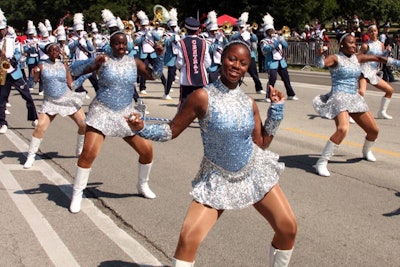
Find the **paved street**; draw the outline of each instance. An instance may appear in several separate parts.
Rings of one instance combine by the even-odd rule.
[[[77,159],[74,155],[77,128],[70,118],[57,117],[47,131],[34,166],[28,170],[22,169],[33,128],[26,118],[25,104],[17,91],[12,90],[10,100],[9,131],[0,137],[0,239],[0,266],[168,266],[175,249],[181,224],[190,201],[191,180],[196,174],[203,153],[198,125],[194,123],[176,139],[166,143],[154,143],[154,161],[150,184],[157,197],[153,200],[143,199],[136,191],[137,164],[138,156],[122,139],[108,137],[93,167],[80,214],[70,214],[68,209]],[[300,100],[286,102],[285,117],[270,148],[281,156],[279,160],[287,164],[280,183],[297,217],[299,229],[291,266],[399,266],[400,246],[400,184],[399,180],[400,158],[400,82],[393,83],[396,93],[388,110],[394,120],[376,120],[381,131],[373,151],[379,161],[372,163],[362,159],[361,149],[365,133],[356,125],[351,125],[350,132],[329,164],[331,177],[319,177],[313,167],[326,141],[334,130],[334,122],[317,116],[312,107],[313,96],[329,92],[330,79],[326,73],[307,71],[291,71],[292,84]],[[234,211],[226,211],[200,247],[196,260],[196,266],[207,267],[233,266],[256,267],[266,266],[268,261],[268,247],[273,235],[272,229],[253,208]],[[152,118],[172,118],[175,113],[179,91],[178,85],[173,86],[172,101],[162,100],[162,86],[158,80],[147,83],[147,95],[143,97]],[[256,99],[263,120],[268,106],[263,95],[256,94],[252,78],[246,77],[244,91]],[[369,87],[366,98],[372,113],[376,114],[383,93]],[[39,109],[42,98],[35,89],[32,94]],[[95,93],[87,82],[86,86],[92,99]],[[262,83],[266,85],[266,75],[262,73]],[[279,81],[276,88],[285,90]],[[85,111],[91,100],[85,100]]]

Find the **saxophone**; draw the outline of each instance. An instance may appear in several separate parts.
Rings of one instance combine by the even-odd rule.
[[[0,63],[0,86],[5,85],[6,81],[7,71],[11,66],[10,62],[7,60],[6,53],[6,38],[3,38],[3,44],[1,52]]]

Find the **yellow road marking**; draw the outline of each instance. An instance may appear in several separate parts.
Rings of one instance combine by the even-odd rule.
[[[291,128],[285,128],[285,130],[286,130],[307,136],[313,137],[324,140],[328,140],[329,138],[329,136],[324,135],[306,131],[299,129],[295,128]],[[372,149],[373,151],[392,156],[396,157],[400,157],[400,153],[389,150],[383,149],[377,147],[373,147]],[[364,145],[362,144],[361,144],[349,141],[343,141],[342,144],[345,144],[349,146],[356,147],[361,147]]]

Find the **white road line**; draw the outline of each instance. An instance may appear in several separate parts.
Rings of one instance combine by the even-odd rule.
[[[19,183],[15,179],[11,173],[0,160],[0,167],[2,175],[0,175],[0,179],[9,195],[16,205],[35,235],[41,245],[55,266],[80,266],[69,250],[61,240],[61,239],[40,211],[36,207],[27,195],[23,194],[16,194],[15,191],[23,191]]]
[[[82,208],[81,212],[85,213],[100,230],[128,255],[134,262],[140,266],[163,266],[157,259],[136,240],[116,225],[108,216],[103,213],[88,199],[84,198],[82,202]],[[43,160],[35,160],[35,166],[31,169],[39,170],[46,176],[49,181],[58,186],[60,190],[64,192],[64,194],[70,197],[72,192],[72,184],[58,173],[48,164]],[[28,145],[22,140],[12,131],[8,130],[5,135],[17,148],[20,152],[27,151]]]

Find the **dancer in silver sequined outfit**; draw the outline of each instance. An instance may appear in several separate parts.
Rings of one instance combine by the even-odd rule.
[[[153,69],[148,68],[142,61],[126,55],[127,44],[127,40],[126,36],[123,32],[117,31],[110,36],[110,44],[112,51],[112,55],[99,55],[95,59],[80,63],[76,66],[71,66],[73,74],[83,75],[97,71],[99,88],[95,97],[90,105],[86,120],[87,128],[83,150],[77,164],[77,170],[74,182],[74,186],[70,209],[71,213],[76,213],[80,211],[81,207],[82,193],[87,184],[88,179],[92,164],[97,156],[104,142],[106,136],[117,137],[121,137],[139,154],[138,179],[137,188],[139,193],[148,198],[155,198],[156,196],[149,187],[148,182],[153,159],[153,154],[152,143],[148,140],[143,139],[130,129],[123,117],[135,110],[133,99],[134,91],[134,87],[138,73],[147,79],[153,80],[161,76],[163,67],[163,47],[157,45],[155,48],[158,55],[153,65]]]
[[[316,96],[313,101],[313,105],[316,112],[323,117],[335,120],[336,130],[326,144],[319,159],[316,164],[316,170],[319,175],[324,176],[330,176],[327,166],[329,160],[333,155],[335,150],[344,139],[349,130],[349,116],[351,116],[355,121],[366,133],[364,144],[362,149],[363,157],[369,161],[377,161],[371,150],[371,149],[378,136],[379,129],[373,116],[369,111],[367,103],[364,99],[358,92],[358,83],[361,73],[361,63],[372,61],[380,62],[400,66],[400,61],[395,59],[372,55],[362,54],[356,54],[356,42],[354,37],[350,34],[344,34],[340,40],[340,49],[339,53],[325,57],[323,47],[320,47],[317,63],[318,67],[328,67],[331,75],[332,85],[331,91],[328,94]]]
[[[366,90],[368,82],[375,87],[382,91],[386,93],[381,99],[381,103],[380,108],[377,115],[377,118],[382,119],[392,119],[392,116],[387,114],[387,109],[390,103],[394,90],[392,86],[378,75],[379,67],[379,62],[368,62],[362,64],[362,73],[363,75],[360,79],[360,94],[363,95]],[[363,44],[360,49],[359,53],[368,54],[379,56],[383,56],[388,54],[385,48],[383,43],[378,39],[378,29],[376,25],[372,25],[368,27],[368,33],[370,40]]]
[[[36,82],[41,78],[44,95],[43,102],[39,112],[38,123],[35,127],[29,147],[27,159],[24,165],[25,170],[31,168],[35,160],[35,157],[41,143],[46,130],[57,115],[61,115],[62,117],[69,116],[74,120],[78,127],[76,154],[78,157],[82,150],[85,131],[86,127],[84,122],[85,114],[82,108],[83,100],[85,94],[72,91],[71,88],[72,78],[67,65],[60,61],[60,47],[55,43],[50,43],[44,48],[49,58],[41,62],[33,70],[34,81]]]
[[[204,156],[198,173],[192,182],[193,189],[191,193],[193,200],[189,208],[181,230],[179,241],[171,266],[193,266],[197,250],[201,243],[217,221],[225,209],[240,209],[252,205],[271,225],[275,232],[270,249],[270,266],[288,266],[294,244],[297,230],[297,225],[295,217],[287,200],[278,183],[279,177],[284,168],[284,164],[278,161],[278,155],[266,149],[270,144],[283,117],[284,99],[284,94],[271,86],[270,95],[272,101],[265,124],[263,126],[257,105],[254,100],[244,93],[240,87],[240,81],[244,76],[250,63],[250,49],[245,42],[239,40],[229,43],[224,49],[221,59],[221,77],[214,83],[193,92],[188,98],[182,108],[169,124],[144,124],[139,114],[132,114],[126,119],[133,130],[137,130],[139,135],[152,140],[165,141],[175,138],[198,117],[204,148]]]

